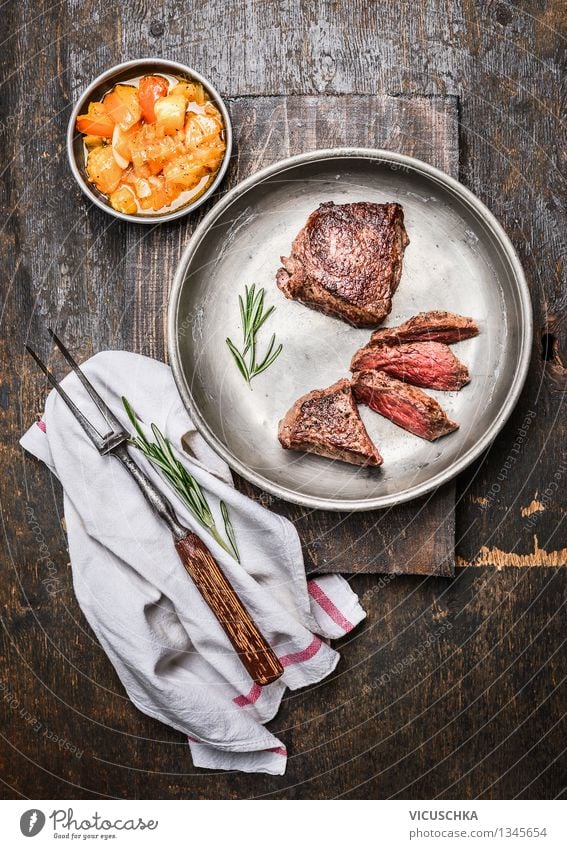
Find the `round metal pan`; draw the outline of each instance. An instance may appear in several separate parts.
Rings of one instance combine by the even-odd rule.
[[[276,496],[313,508],[349,511],[383,508],[423,495],[457,475],[486,449],[510,415],[522,388],[528,368],[532,336],[532,320],[529,293],[521,265],[506,234],[490,212],[470,191],[442,172],[414,158],[382,150],[340,148],[306,153],[279,162],[248,178],[226,194],[201,222],[184,252],[174,279],[169,308],[168,335],[170,358],[178,388],[192,420],[209,444],[243,477]],[[277,439],[278,423],[296,399],[310,390],[324,388],[349,373],[349,362],[356,349],[368,341],[371,331],[356,329],[285,298],[274,283],[281,255],[289,255],[292,240],[319,203],[330,200],[338,204],[357,201],[401,203],[410,243],[406,249],[401,280],[390,315],[381,326],[394,325],[421,311],[442,309],[474,317],[480,325],[481,335],[453,346],[454,353],[468,365],[472,381],[459,392],[431,392],[461,429],[431,444],[412,435],[364,407],[360,408],[363,421],[385,460],[380,469],[363,469],[340,462],[283,450]],[[274,364],[247,387],[224,341],[228,335],[238,344],[242,333],[237,296],[251,283],[266,288],[266,303],[277,307],[261,332],[260,349],[274,333],[284,349]]]

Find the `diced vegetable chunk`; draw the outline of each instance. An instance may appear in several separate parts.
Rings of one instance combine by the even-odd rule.
[[[119,84],[106,94],[102,102],[90,102],[87,113],[77,118],[77,129],[83,133],[87,156],[86,168],[89,181],[108,197],[111,207],[120,212],[134,215],[146,211],[158,211],[173,204],[179,198],[194,197],[203,192],[222,163],[226,149],[223,137],[223,118],[201,84],[190,80],[180,80],[170,88],[167,78],[157,75],[148,75],[140,80],[139,85]]]
[[[166,134],[171,135],[183,128],[185,123],[186,103],[185,98],[181,95],[169,95],[157,100],[154,105],[157,126],[162,128]]]
[[[151,187],[149,182],[149,178],[139,177],[133,173],[127,178],[128,185],[132,186],[136,195],[139,200],[143,200],[151,195]]]
[[[196,120],[197,116],[196,113],[189,113],[185,125],[185,145],[187,150],[191,150],[197,147],[201,143],[203,136],[202,128]]]
[[[105,143],[106,139],[100,136],[92,135],[85,135],[83,141],[87,149],[91,150],[92,148],[100,146]]]
[[[103,193],[109,195],[117,189],[124,172],[115,161],[111,145],[102,145],[104,146],[94,148],[89,154],[87,162],[87,172],[90,181],[94,183],[97,189]]]
[[[222,124],[216,117],[205,114],[189,113],[187,119],[185,126],[185,143],[187,149],[210,143],[220,136],[222,129]]]
[[[138,95],[142,113],[143,120],[147,123],[153,123],[156,119],[154,108],[155,102],[160,98],[167,96],[168,92],[169,84],[167,80],[160,76],[146,76],[141,79],[138,91]]]
[[[79,132],[94,136],[110,138],[113,133],[115,121],[108,113],[102,103],[98,102],[91,102],[88,107],[88,111],[86,115],[78,115],[76,124]]]
[[[177,158],[165,166],[163,172],[167,183],[180,186],[185,190],[192,188],[196,186],[206,171],[202,164],[196,162],[191,154],[187,154]]]
[[[165,164],[184,152],[183,137],[164,135],[156,125],[144,125],[135,135],[130,144],[131,155],[134,168],[136,172],[145,167],[149,168],[149,173],[155,175],[161,172]]]
[[[211,142],[218,136],[219,136],[222,130],[222,123],[216,118],[206,114],[199,114],[194,116],[199,125],[200,125],[203,136],[201,144]]]
[[[170,203],[166,190],[165,178],[162,176],[157,177],[151,176],[148,180],[148,193],[142,198],[139,201],[141,208],[145,210],[152,210],[157,211]]]
[[[152,190],[152,205],[155,212],[164,206],[168,205],[169,202],[166,191],[166,182],[163,176],[156,177],[152,176],[149,180]]]
[[[109,199],[111,206],[118,211],[126,214],[133,215],[137,213],[138,209],[136,201],[132,192],[127,186],[122,186],[109,195]]]
[[[169,183],[165,180],[165,193],[167,200],[167,204],[170,205],[176,200],[182,192],[182,187],[175,184]]]
[[[207,146],[202,146],[193,151],[193,156],[196,162],[200,163],[208,170],[212,172],[218,170],[222,161],[226,149],[223,142],[218,141]]]
[[[202,85],[198,82],[180,81],[173,87],[169,93],[171,95],[181,95],[185,98],[186,102],[194,102],[201,106],[206,103],[206,95]]]
[[[103,104],[108,113],[120,127],[123,130],[128,130],[140,121],[142,116],[142,112],[138,97],[138,92],[136,87],[128,85],[117,85],[104,97]]]
[[[119,125],[116,125],[112,139],[112,143],[115,155],[119,164],[124,168],[132,161],[131,144],[135,137],[136,132],[140,129],[141,125],[137,124],[127,131],[122,130]]]

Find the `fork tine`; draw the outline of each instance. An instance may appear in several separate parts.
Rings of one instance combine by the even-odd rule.
[[[48,328],[48,331],[54,342],[81,382],[97,407],[106,420],[109,426],[116,432],[123,431],[123,427],[112,411],[103,400],[66,347],[52,329]]]
[[[98,431],[79,409],[61,386],[58,381],[50,370],[33,350],[27,345],[25,345],[26,349],[47,377],[49,382],[62,398],[69,408],[97,449],[101,453],[104,446],[104,439]]]

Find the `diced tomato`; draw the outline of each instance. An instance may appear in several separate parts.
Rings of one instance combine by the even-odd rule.
[[[89,154],[87,162],[87,171],[89,179],[102,193],[109,195],[117,189],[124,172],[117,163],[114,157],[111,145],[102,145],[104,146],[94,148]]]
[[[138,97],[138,91],[134,86],[118,84],[104,97],[103,104],[109,115],[113,118],[115,123],[119,125],[121,129],[127,131],[140,121],[142,116],[142,112]]]
[[[115,121],[108,113],[102,103],[98,102],[90,102],[86,115],[78,115],[76,125],[79,132],[89,135],[107,138],[112,137]]]
[[[152,123],[156,120],[154,109],[155,102],[160,98],[167,96],[169,85],[167,80],[160,76],[146,76],[141,79],[138,91],[138,96],[142,112],[142,116],[145,122]]]
[[[138,210],[136,201],[131,189],[126,186],[122,186],[109,195],[109,201],[112,207],[118,211],[127,214],[132,215],[136,214]]]

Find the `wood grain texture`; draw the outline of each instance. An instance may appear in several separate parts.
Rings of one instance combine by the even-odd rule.
[[[1,449],[3,518],[0,772],[3,796],[42,798],[333,798],[552,798],[565,792],[563,623],[567,559],[561,494],[565,479],[565,308],[562,90],[564,6],[559,0],[478,3],[429,0],[423,3],[315,0],[310,3],[249,0],[231,4],[230,15],[221,1],[108,4],[104,2],[45,4],[11,0],[2,7],[5,31],[0,138],[2,161],[2,213]],[[169,273],[190,233],[188,221],[156,229],[123,226],[86,204],[67,169],[63,139],[72,100],[101,70],[123,59],[154,54],[179,59],[209,75],[225,96],[390,95],[396,100],[459,98],[460,179],[484,200],[508,230],[526,269],[535,308],[534,349],[529,379],[517,410],[486,456],[459,479],[456,529],[459,564],[487,564],[459,569],[453,580],[385,575],[351,577],[369,615],[364,625],[341,644],[342,660],[333,678],[315,688],[289,694],[272,726],[292,752],[284,778],[214,774],[192,768],[184,739],[138,712],[128,701],[103,652],[78,610],[72,591],[59,490],[46,469],[23,455],[16,442],[31,417],[43,407],[44,388],[22,354],[26,336],[40,343],[45,322],[56,324],[81,357],[107,346],[162,356]],[[308,516],[296,517],[300,533],[315,527],[306,552],[313,566],[333,560],[335,549]],[[520,431],[525,431],[520,461],[503,468]],[[360,535],[381,533],[361,525]],[[297,127],[298,140],[311,129]],[[384,143],[396,145],[395,132]]]
[[[189,533],[186,537],[175,542],[175,546],[184,567],[206,602],[217,618],[252,680],[261,686],[265,686],[277,680],[283,673],[283,668],[274,652],[265,639],[228,580],[202,541],[193,533]]]
[[[355,633],[338,643],[343,657],[335,673],[316,687],[287,694],[276,719],[268,725],[290,752],[286,774],[282,777],[204,771],[192,767],[185,742],[179,734],[139,713],[126,699],[119,682],[87,628],[77,629],[71,589],[68,585],[58,594],[62,624],[54,630],[51,609],[53,602],[44,591],[33,610],[14,610],[7,623],[12,638],[5,651],[2,699],[9,693],[14,708],[3,702],[8,732],[0,742],[4,796],[30,795],[36,798],[269,798],[282,799],[343,798],[553,798],[565,785],[565,763],[560,754],[567,724],[562,693],[564,674],[562,613],[567,595],[567,571],[561,569],[497,570],[488,568],[460,570],[454,579],[362,576],[353,579],[369,617]],[[78,753],[62,750],[48,737],[53,732],[78,748]],[[27,714],[42,724],[37,733]]]

